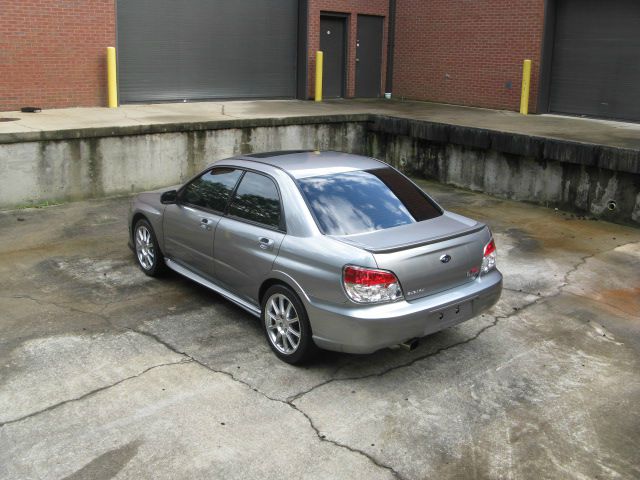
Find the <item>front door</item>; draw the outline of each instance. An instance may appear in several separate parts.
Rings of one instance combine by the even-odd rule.
[[[369,98],[377,98],[381,96],[381,75],[383,24],[383,17],[364,15],[358,15],[358,32],[356,42],[356,86],[355,93],[356,97]]]
[[[323,69],[323,97],[328,98],[339,98],[345,96],[345,75],[346,17],[323,15],[320,21],[321,32],[320,39],[320,48],[323,53],[324,58]]]
[[[210,277],[212,273],[214,231],[221,217],[186,205],[174,204],[166,207],[164,215],[165,247],[165,255],[171,259],[204,277]]]
[[[279,194],[274,181],[268,176],[248,171],[243,177],[229,206],[228,215],[219,222],[215,233],[214,252],[215,277],[224,287],[245,299],[255,302],[260,285],[270,272],[285,234]]]
[[[163,219],[164,241],[164,252],[166,256],[202,276],[211,278],[213,273],[213,255],[214,237],[217,226],[225,210],[232,191],[241,175],[242,171],[230,168],[215,168],[206,172],[190,182],[180,191],[176,204],[168,205],[165,210]]]

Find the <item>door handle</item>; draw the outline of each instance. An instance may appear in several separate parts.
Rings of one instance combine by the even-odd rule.
[[[259,245],[261,249],[265,250],[273,248],[274,242],[274,240],[265,237],[261,237],[257,240],[259,241]]]
[[[207,230],[207,231],[211,230],[211,226],[208,218],[201,218],[200,226],[203,230]]]

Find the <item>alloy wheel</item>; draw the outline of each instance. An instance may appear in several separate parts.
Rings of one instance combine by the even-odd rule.
[[[292,355],[298,348],[300,344],[301,334],[301,324],[296,310],[292,302],[284,294],[276,293],[269,298],[266,304],[265,315],[264,319],[267,333],[270,341],[275,348],[284,355]]]
[[[139,225],[136,230],[135,240],[136,252],[139,263],[146,270],[150,270],[154,266],[156,255],[153,241],[150,230],[144,225]]]

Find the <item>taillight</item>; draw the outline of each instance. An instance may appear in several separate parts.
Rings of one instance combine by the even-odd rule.
[[[484,246],[483,258],[481,268],[481,273],[485,274],[494,269],[496,265],[497,252],[494,240],[491,238],[490,242]]]
[[[346,292],[350,299],[359,303],[377,303],[393,301],[403,297],[403,295],[397,277],[391,272],[382,270],[353,266],[346,266],[343,270],[343,284]]]

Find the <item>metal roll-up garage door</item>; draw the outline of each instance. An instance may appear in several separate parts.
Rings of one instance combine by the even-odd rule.
[[[615,119],[640,120],[640,0],[556,0],[555,25],[552,58],[549,107],[552,112],[575,114]]]
[[[121,103],[229,98],[295,97],[298,15],[298,0],[117,0],[119,91]]]

